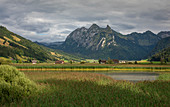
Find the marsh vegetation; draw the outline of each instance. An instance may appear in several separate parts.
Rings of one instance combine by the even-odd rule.
[[[38,94],[31,94],[28,96],[23,95],[22,99],[17,100],[12,100],[12,102],[5,102],[3,106],[135,106],[133,105],[140,106],[170,106],[169,99],[170,101],[170,91],[169,93],[170,86],[170,82],[166,74],[161,74],[159,80],[153,81],[143,81],[135,83],[135,84],[131,82],[119,80],[115,80],[109,77],[102,74],[91,73],[85,72],[37,72],[24,72],[27,78],[36,83],[36,87],[38,88],[36,92]],[[4,72],[8,73],[8,69]],[[25,92],[24,90],[19,92]],[[17,94],[20,95],[20,93]],[[169,72],[168,75],[169,77]]]

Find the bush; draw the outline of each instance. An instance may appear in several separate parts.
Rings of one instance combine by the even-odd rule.
[[[35,83],[31,81],[25,77],[24,73],[19,72],[16,68],[8,65],[0,65],[0,103],[5,104],[3,103],[8,103],[21,100],[22,98],[27,97],[35,93],[37,88]]]
[[[0,65],[3,64],[8,64],[12,63],[12,61],[8,59],[2,58],[0,58]]]
[[[128,62],[128,64],[134,64],[132,62]]]
[[[80,63],[80,64],[84,64],[87,63],[83,61],[81,62]]]

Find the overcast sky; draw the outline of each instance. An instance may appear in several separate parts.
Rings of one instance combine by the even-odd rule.
[[[89,28],[91,24],[95,23],[102,27],[106,27],[108,24],[113,29],[123,34],[134,32],[143,32],[147,30],[151,30],[152,32],[157,33],[160,31],[170,31],[170,0],[0,0],[0,24],[6,27],[13,32],[33,41],[46,42],[64,41],[68,34],[77,28],[83,26]]]

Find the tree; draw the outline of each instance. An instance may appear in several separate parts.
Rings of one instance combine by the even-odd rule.
[[[101,64],[101,59],[98,60],[99,64]]]
[[[23,63],[21,59],[20,59],[16,61],[18,62],[16,63]]]
[[[160,60],[161,64],[165,63],[164,62],[164,58],[162,56]]]
[[[70,60],[70,64],[74,63],[73,62],[73,60]]]
[[[110,59],[110,56],[108,59],[108,64],[113,64],[113,60]]]

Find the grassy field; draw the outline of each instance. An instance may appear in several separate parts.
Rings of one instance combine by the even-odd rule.
[[[117,107],[118,106],[125,106],[129,107],[133,106],[146,107],[154,106],[155,107],[169,107],[170,105],[170,81],[166,79],[166,80],[163,79],[168,78],[164,75],[166,74],[162,74],[160,80],[154,81],[148,82],[150,81],[139,82],[135,84],[130,82],[113,80],[113,79],[106,76],[100,74],[80,72],[29,72],[25,72],[25,75],[32,80],[36,82],[39,88],[39,94],[30,97],[18,102],[14,102],[10,104],[6,104],[5,106],[46,106],[54,107],[63,106],[84,106],[82,107],[96,106],[96,107],[100,106],[104,107],[113,106]],[[168,77],[170,76],[169,74]]]
[[[104,71],[110,72],[125,71],[133,71],[133,72],[137,71],[154,72],[169,72],[170,70],[170,65],[168,64],[163,65],[157,64],[97,64],[93,63],[81,64],[73,63],[75,64],[56,64],[48,63],[32,64],[28,63],[30,64],[22,63],[24,64],[10,64],[16,67],[21,71],[44,71],[63,71],[90,71],[94,72],[99,71],[103,72]]]
[[[36,64],[28,63],[14,63],[10,64],[10,65],[18,67],[26,67],[39,66],[43,67],[44,66],[59,67],[63,66],[64,67],[70,66],[73,67],[78,67],[76,66],[83,67],[89,66],[98,67],[102,67],[100,66],[109,67],[170,67],[170,64],[104,64],[92,63],[78,64],[80,63],[67,64],[69,63],[64,64],[60,64],[48,63],[40,63]]]

